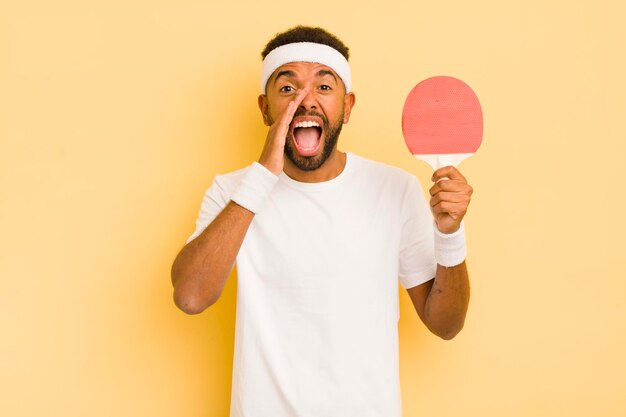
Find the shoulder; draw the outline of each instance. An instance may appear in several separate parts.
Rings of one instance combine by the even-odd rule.
[[[412,174],[401,168],[378,161],[373,160],[351,153],[354,164],[354,170],[358,177],[362,178],[371,183],[378,184],[385,186],[389,186],[402,190],[419,185],[418,179]]]

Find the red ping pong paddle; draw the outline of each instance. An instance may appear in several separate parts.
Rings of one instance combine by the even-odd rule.
[[[476,152],[482,141],[483,129],[483,118],[480,103],[475,93],[467,84],[460,80],[449,76],[435,76],[422,81],[413,88],[406,99],[402,116],[402,130],[406,145],[413,155],[417,158],[425,161],[435,170],[448,165],[456,166],[466,158]]]

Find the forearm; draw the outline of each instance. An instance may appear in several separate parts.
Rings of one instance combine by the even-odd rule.
[[[448,340],[454,337],[463,327],[468,307],[470,292],[469,280],[465,260],[460,264],[453,267],[444,267],[438,264],[434,282],[425,303],[424,312],[427,326],[431,331],[444,339]]]
[[[236,257],[254,215],[252,212],[231,201],[200,235],[185,246],[177,256],[172,266],[171,275],[174,288],[174,302],[182,310],[190,314],[198,314],[215,302],[219,298],[235,262]]]

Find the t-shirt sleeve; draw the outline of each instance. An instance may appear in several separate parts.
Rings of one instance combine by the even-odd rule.
[[[433,217],[419,181],[415,177],[411,177],[405,191],[401,213],[402,226],[399,259],[399,278],[402,286],[406,289],[417,286],[434,278],[437,266],[434,254],[434,242]]]
[[[230,201],[230,194],[224,189],[224,185],[221,180],[221,176],[216,176],[211,186],[206,191],[204,195],[196,222],[195,232],[187,239],[186,243],[190,242],[202,233],[207,226],[211,223]]]

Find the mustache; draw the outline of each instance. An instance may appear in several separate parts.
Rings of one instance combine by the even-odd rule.
[[[328,120],[323,114],[313,111],[297,110],[294,114],[293,118],[301,116],[314,116],[319,117],[323,121],[325,126],[329,125],[328,124]]]

